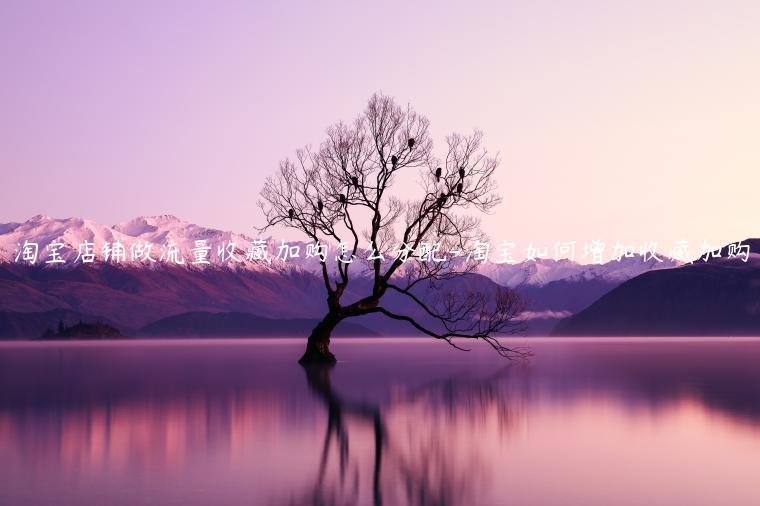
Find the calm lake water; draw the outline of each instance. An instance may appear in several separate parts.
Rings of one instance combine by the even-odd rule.
[[[694,340],[526,339],[536,355],[527,362],[507,362],[481,346],[466,354],[427,339],[334,340],[333,349],[341,362],[335,368],[306,371],[295,363],[305,342],[280,340],[0,344],[0,505],[131,505],[403,504],[626,505],[760,505],[760,341],[748,339]]]

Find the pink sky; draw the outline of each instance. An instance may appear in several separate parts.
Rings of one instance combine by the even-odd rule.
[[[760,42],[760,2],[643,1],[639,2],[384,2],[380,3],[254,2],[15,2],[0,2],[0,165],[2,172],[0,221],[22,221],[39,212],[57,217],[80,216],[111,224],[139,215],[171,213],[200,224],[250,233],[261,221],[255,205],[264,177],[276,170],[278,160],[305,143],[319,143],[326,125],[358,114],[373,91],[384,91],[430,117],[439,146],[447,132],[478,127],[485,132],[487,147],[502,154],[500,181],[505,200],[497,214],[484,220],[492,239],[553,244],[557,240],[658,241],[663,251],[679,238],[719,243],[760,235],[756,206],[760,161]]]

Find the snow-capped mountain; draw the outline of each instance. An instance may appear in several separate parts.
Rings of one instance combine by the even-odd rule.
[[[282,242],[268,237],[263,238],[195,225],[171,215],[139,217],[111,226],[80,218],[57,219],[42,215],[37,215],[23,223],[0,223],[0,262],[24,262],[24,245],[32,245],[37,247],[35,264],[44,264],[58,257],[64,262],[55,266],[71,266],[82,261],[84,255],[91,253],[96,261],[141,266],[158,265],[162,262],[197,267],[209,265],[234,269],[257,270],[272,270],[293,269],[317,272],[320,268],[319,260],[313,250],[309,256],[307,242],[288,241],[286,246],[299,256],[283,259]],[[487,261],[478,266],[479,273],[504,286],[544,286],[555,281],[600,280],[619,283],[650,270],[677,266],[677,262],[663,257],[661,262],[636,255],[600,264],[581,264],[568,259],[539,259],[513,264],[501,264]],[[333,262],[336,251],[335,245],[328,245],[328,263]],[[266,260],[262,260],[262,241],[266,241]],[[123,246],[122,256],[115,250]],[[199,258],[208,264],[198,262]]]
[[[659,256],[659,260],[652,258],[645,259],[638,254],[632,257],[622,257],[619,261],[614,259],[602,264],[581,264],[568,259],[539,259],[513,264],[483,263],[477,271],[502,285],[510,287],[526,286],[544,286],[552,282],[563,280],[568,281],[579,281],[602,280],[610,282],[623,282],[650,270],[675,267],[680,263],[664,256]]]
[[[251,254],[260,239],[238,233],[199,226],[170,215],[140,217],[112,226],[78,218],[59,219],[38,215],[22,223],[0,224],[0,313],[6,312],[7,321],[26,324],[35,317],[33,334],[64,318],[57,311],[65,311],[70,319],[103,319],[126,329],[134,330],[157,320],[190,311],[213,312],[241,312],[276,318],[315,318],[321,316],[325,304],[320,269],[319,257],[313,254],[307,258],[308,243],[289,241],[286,246],[298,249],[298,257],[282,260],[281,240],[263,236],[269,261],[257,259]],[[514,287],[526,302],[525,319],[530,321],[529,332],[540,335],[549,332],[559,319],[580,311],[622,283],[646,271],[676,266],[676,262],[663,258],[662,262],[636,256],[598,265],[585,265],[566,259],[541,259],[512,264],[503,264],[487,261],[477,265],[479,275],[469,276],[464,284],[449,284],[463,290],[494,290],[499,285]],[[367,292],[371,281],[359,276],[350,284],[351,297],[356,298]],[[95,258],[91,266],[83,264],[82,244],[89,244]],[[335,270],[336,245],[328,245],[327,267]],[[63,264],[48,265],[52,255],[51,243]],[[6,324],[5,335],[21,335],[19,328]],[[206,264],[198,264],[196,250],[203,248]],[[114,246],[117,242],[123,248],[122,257],[115,259]],[[419,287],[430,296],[440,288]],[[352,272],[366,272],[361,260]],[[391,329],[384,323],[387,332],[408,332],[403,329]],[[32,260],[31,244],[37,246],[36,257]]]
[[[31,248],[29,255],[37,253],[35,264],[52,263],[53,258],[60,258],[59,267],[79,263],[90,253],[95,262],[148,266],[161,263],[201,267],[208,265],[247,269],[281,269],[289,266],[314,270],[320,266],[317,257],[305,258],[306,243],[289,241],[289,247],[299,247],[300,258],[285,262],[276,260],[279,244],[268,238],[255,238],[242,234],[199,226],[169,215],[139,217],[110,227],[93,221],[79,218],[58,219],[38,214],[24,223],[0,224],[0,262],[20,262],[31,263],[31,257],[24,259],[25,245]],[[259,240],[266,241],[266,254],[260,251]]]

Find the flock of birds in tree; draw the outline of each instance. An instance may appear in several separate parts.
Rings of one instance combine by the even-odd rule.
[[[461,194],[463,187],[463,182],[465,175],[465,171],[464,167],[460,167],[458,172],[460,179],[456,188],[458,194]],[[351,176],[351,183],[357,190],[359,187],[359,181],[357,176]],[[394,169],[396,168],[399,161],[397,155],[391,155],[391,163]],[[442,175],[442,168],[438,167],[435,172],[436,182],[439,182]],[[320,197],[317,202],[317,209],[320,214],[324,208],[324,204]],[[411,138],[406,142],[410,151],[412,150],[415,144],[415,139]],[[346,195],[341,193],[338,197],[341,204],[345,205],[347,201]],[[439,204],[443,205],[447,197],[446,193],[442,192],[439,198]],[[295,210],[291,207],[288,211],[289,220],[290,218],[291,222],[295,215]]]

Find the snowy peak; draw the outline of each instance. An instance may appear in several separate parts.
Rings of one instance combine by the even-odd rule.
[[[40,252],[50,244],[61,244],[60,252],[63,259],[68,259],[74,251],[78,251],[78,246],[86,241],[101,246],[107,242],[126,240],[126,236],[108,227],[91,221],[78,218],[55,219],[42,215],[37,215],[0,235],[0,261],[14,261],[25,244],[35,244]]]

